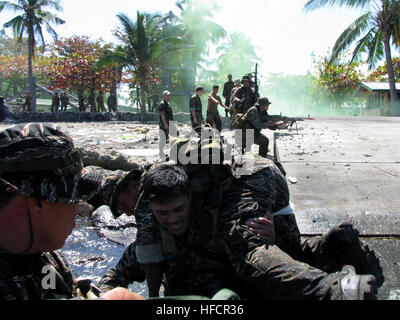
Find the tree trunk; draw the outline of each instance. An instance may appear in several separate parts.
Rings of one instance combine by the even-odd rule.
[[[113,67],[113,78],[112,87],[112,91],[116,100],[116,103],[115,110],[113,111],[117,112],[118,110],[118,93],[117,89],[118,83],[118,69],[115,67]]]
[[[28,70],[29,88],[30,94],[31,92],[32,102],[31,111],[36,113],[36,89],[35,82],[33,76],[33,67],[32,62],[34,54],[34,33],[33,26],[31,23],[28,27]]]
[[[394,72],[392,58],[391,52],[390,39],[389,37],[385,37],[384,40],[385,52],[387,65],[390,90],[391,100],[391,116],[396,116],[397,114],[398,100]]]
[[[141,99],[141,114],[146,114],[146,96],[145,83],[143,82],[140,83]]]

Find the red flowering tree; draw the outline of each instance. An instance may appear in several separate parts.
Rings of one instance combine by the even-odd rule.
[[[367,80],[371,82],[388,82],[388,72],[387,63],[383,64],[385,65],[379,67],[367,77]],[[396,82],[400,82],[400,58],[394,58],[392,62],[393,64],[394,73],[395,79]]]
[[[55,59],[50,68],[50,88],[70,89],[78,91],[88,89],[92,92],[96,90],[100,91],[109,90],[118,83],[126,80],[125,75],[121,73],[112,65],[99,67],[98,62],[105,52],[111,49],[111,44],[105,44],[100,40],[91,41],[87,36],[73,36],[73,37],[57,41],[52,48],[52,54]]]
[[[322,58],[317,63],[317,68],[318,76],[315,82],[314,95],[319,96],[320,100],[328,100],[334,107],[339,107],[346,103],[352,95],[357,86],[364,80],[364,76],[360,70],[360,63],[350,63],[340,62],[333,64],[329,64],[328,59]]]
[[[5,88],[1,88],[5,96],[13,95],[27,88],[28,84],[27,73],[28,75],[28,63],[27,54],[22,55],[4,55],[0,56],[0,76],[1,82],[6,83]],[[54,62],[54,58],[36,55],[32,62],[33,70],[33,75],[37,78],[37,82],[46,86],[49,82],[49,77],[48,77],[51,66]]]

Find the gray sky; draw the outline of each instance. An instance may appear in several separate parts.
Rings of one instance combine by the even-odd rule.
[[[305,14],[301,11],[306,0],[218,0],[218,4],[222,7],[215,15],[215,21],[222,25],[229,34],[235,31],[241,31],[251,38],[262,61],[261,66],[261,73],[274,72],[280,72],[290,74],[305,74],[311,67],[311,53],[315,52],[318,56],[326,54],[337,38],[360,14],[359,10],[339,9],[327,9],[319,10],[309,14]],[[110,43],[114,40],[111,32],[118,23],[116,14],[120,12],[126,13],[134,18],[137,10],[151,12],[167,12],[171,10],[178,12],[175,6],[175,0],[99,0],[95,1],[83,0],[63,0],[64,11],[59,15],[68,23],[64,26],[58,27],[57,32],[62,36],[80,35],[85,34],[95,38],[102,38]],[[12,15],[3,13],[0,17],[0,26]]]

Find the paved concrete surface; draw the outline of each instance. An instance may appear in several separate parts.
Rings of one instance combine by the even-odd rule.
[[[289,177],[295,177],[298,182],[290,185],[292,201],[295,205],[300,229],[303,234],[311,235],[324,233],[341,222],[350,222],[355,225],[371,248],[375,250],[382,263],[386,279],[384,286],[380,289],[380,299],[400,299],[400,133],[400,118],[319,118],[313,121],[299,122],[299,133],[282,131],[277,133],[278,145],[281,159]]]

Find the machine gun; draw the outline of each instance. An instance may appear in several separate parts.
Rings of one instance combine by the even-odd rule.
[[[293,118],[287,117],[280,115],[272,115],[274,116],[269,116],[269,119],[273,122],[277,123],[277,128],[278,130],[282,130],[289,129],[289,133],[290,132],[295,128],[297,132],[297,134],[299,134],[298,123],[299,121],[303,121],[306,119],[304,118]]]

